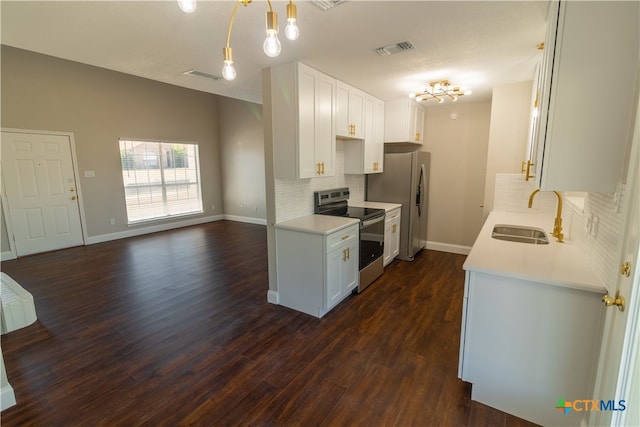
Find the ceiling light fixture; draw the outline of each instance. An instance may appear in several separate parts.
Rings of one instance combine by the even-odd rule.
[[[424,87],[418,92],[409,94],[409,97],[418,101],[425,101],[431,99],[435,99],[439,103],[443,103],[445,98],[450,98],[453,102],[457,101],[458,97],[465,95],[469,95],[473,92],[465,87],[454,86],[447,80],[441,80],[443,81],[431,82],[428,87]]]
[[[197,5],[196,0],[178,0],[178,4],[181,10],[186,13],[193,13],[196,9]]]
[[[281,51],[281,44],[278,38],[278,28],[277,13],[273,11],[271,1],[267,0],[269,10],[266,13],[266,38],[263,47],[265,54],[271,57],[275,57],[279,55]],[[222,71],[222,75],[225,80],[234,80],[236,77],[236,71],[233,65],[232,49],[230,46],[230,40],[232,28],[239,5],[248,6],[252,0],[237,0],[233,9],[229,23],[227,35],[226,44],[223,50],[223,57],[224,65]],[[296,40],[299,35],[299,30],[297,26],[297,12],[296,7],[292,0],[289,0],[287,7],[287,25],[285,29],[285,36],[291,40]]]

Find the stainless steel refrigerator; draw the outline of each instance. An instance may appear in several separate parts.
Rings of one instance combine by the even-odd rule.
[[[402,153],[384,153],[384,173],[367,175],[367,201],[402,203],[401,213],[400,240],[399,260],[412,261],[417,253],[426,246],[427,236],[427,223],[430,153],[426,152],[415,151]]]

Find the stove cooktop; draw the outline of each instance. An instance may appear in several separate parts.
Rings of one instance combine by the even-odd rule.
[[[385,213],[385,209],[368,208],[348,206],[349,190],[348,188],[337,189],[314,192],[314,213],[319,214],[337,216],[341,216],[359,219],[363,221],[383,216]]]

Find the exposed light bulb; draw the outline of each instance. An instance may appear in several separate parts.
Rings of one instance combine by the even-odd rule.
[[[296,23],[297,19],[297,7],[291,0],[286,8],[287,14],[287,24],[285,28],[285,35],[287,39],[292,40],[297,40],[299,36],[299,29]]]
[[[468,95],[472,94],[472,91],[470,90],[465,90],[464,93],[464,95]]]
[[[444,101],[444,99],[439,97],[436,97],[438,103],[443,103]]]
[[[456,95],[455,94],[452,98],[452,102],[456,102],[458,100],[458,96]]]
[[[409,98],[413,99],[416,98],[416,93],[409,93]]]
[[[266,13],[266,37],[265,41],[263,45],[263,49],[266,55],[270,57],[276,57],[280,54],[281,50],[281,46],[280,42],[277,37],[278,31],[277,15],[274,11],[270,11]]]
[[[186,13],[192,13],[196,10],[197,4],[196,0],[178,0],[178,3],[181,10]]]
[[[285,28],[285,35],[287,39],[292,40],[297,40],[299,36],[299,29],[297,25],[296,24],[296,19],[294,18],[289,18],[287,19],[288,23]]]
[[[230,81],[235,79],[237,74],[235,69],[233,65],[233,61],[231,60],[224,60],[224,65],[222,69],[222,76],[225,80]]]
[[[277,37],[277,31],[273,30],[267,30],[267,36],[263,45],[263,49],[266,55],[270,57],[276,57],[280,54],[281,50],[281,44]]]

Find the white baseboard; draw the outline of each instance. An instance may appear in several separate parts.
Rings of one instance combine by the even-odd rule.
[[[87,245],[105,242],[115,240],[168,230],[195,225],[216,221],[224,219],[224,215],[214,215],[216,216],[201,217],[175,222],[158,224],[150,226],[135,228],[129,230],[106,234],[88,237],[86,243]]]
[[[267,302],[271,303],[272,304],[279,304],[279,296],[278,292],[273,290],[269,290],[267,293]]]
[[[11,385],[7,384],[1,388],[0,393],[0,410],[4,410],[13,406],[17,404],[16,403],[14,391]]]
[[[437,242],[427,241],[426,249],[458,254],[464,255],[468,255],[472,247],[467,246],[457,245]]]
[[[224,217],[225,220],[229,220],[239,222],[249,223],[259,225],[267,225],[267,223],[266,219],[247,217],[232,215],[225,214]]]
[[[1,252],[0,253],[0,261],[6,261],[16,259],[16,258],[13,253],[14,252],[8,251],[3,251]]]

